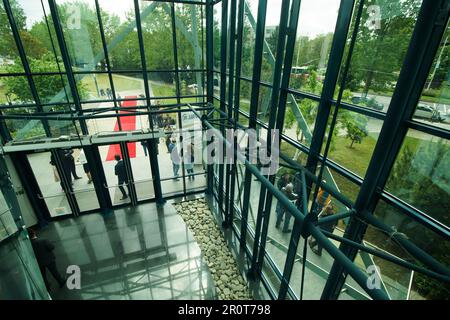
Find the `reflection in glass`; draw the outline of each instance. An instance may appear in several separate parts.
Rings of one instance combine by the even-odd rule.
[[[43,198],[52,217],[71,214],[71,209],[64,191],[60,173],[63,172],[67,175],[69,180],[72,180],[70,170],[66,167],[57,169],[57,162],[50,152],[41,152],[27,155],[28,160],[32,169],[40,189],[40,194],[36,197]]]
[[[310,0],[301,2],[297,33],[297,38],[295,46],[293,66],[291,71],[290,84],[291,88],[316,94],[321,93],[330,50],[339,8],[340,1],[336,0],[331,1],[327,0]]]
[[[108,189],[113,205],[121,204],[130,202],[129,179],[124,165],[122,152],[119,144],[114,144],[112,145],[107,145],[99,146],[99,151],[106,179],[106,183],[103,187]],[[135,146],[128,146],[128,152],[132,157],[136,152]],[[118,156],[120,160],[116,160],[115,156]]]
[[[436,137],[410,129],[407,134],[389,177],[386,187],[388,191],[435,219],[446,225],[450,225],[450,205],[449,198],[450,190],[449,186],[450,172],[450,164],[448,160],[450,155],[450,145],[448,140]]]
[[[175,70],[172,34],[171,7],[169,3],[160,3],[153,1],[140,1],[140,11],[144,46],[147,70]],[[164,42],[164,46],[160,44]]]
[[[131,0],[122,0],[120,6],[113,6],[109,0],[99,0],[99,4],[102,11],[102,17],[108,53],[109,54],[110,66],[113,71],[120,70],[142,70],[142,66],[139,47],[136,25],[134,2]]]
[[[448,258],[448,254],[450,247],[450,242],[419,223],[413,220],[398,210],[389,205],[385,201],[380,201],[375,210],[374,215],[385,224],[398,232],[403,234],[418,247],[429,254],[446,267],[450,267],[450,261]],[[410,270],[406,270],[396,265],[383,261],[379,261],[378,264],[381,270],[382,275],[399,281],[411,299],[443,299],[448,297],[449,292],[448,285],[439,281],[426,277],[419,273],[412,275]],[[391,238],[390,234],[384,232],[374,227],[369,226],[365,235],[364,239],[367,245],[375,246],[392,254],[402,259],[411,260],[412,256],[396,241]],[[411,291],[407,291],[408,285],[405,276],[411,283]]]
[[[371,12],[368,7],[373,3],[365,1],[363,11],[359,27],[354,50],[351,59],[350,67],[345,86],[348,93],[343,100],[349,102],[378,111],[387,112],[392,97],[408,46],[422,0],[406,1],[384,1],[379,3],[379,10],[381,17],[380,23],[371,23]]]
[[[442,38],[441,44],[437,51],[433,64],[430,70],[430,74],[424,87],[422,93],[420,100],[413,115],[413,119],[427,124],[450,130],[449,121],[450,123],[450,91],[448,75],[450,68],[449,43],[449,33],[450,29],[447,23],[447,28]]]
[[[382,126],[382,121],[377,119],[353,112],[341,109],[338,114],[337,123],[334,129],[328,157],[362,177],[365,175]],[[324,141],[323,150],[326,143]]]

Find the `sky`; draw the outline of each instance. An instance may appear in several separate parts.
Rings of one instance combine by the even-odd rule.
[[[313,37],[324,33],[333,32],[335,26],[340,0],[302,0],[301,4],[298,30],[297,35]],[[108,12],[115,14],[121,18],[121,20],[125,20],[125,13],[129,11],[133,8],[133,0],[99,0],[99,3],[102,8],[107,8]],[[17,0],[24,10],[27,17],[27,27],[29,27],[36,21],[40,21],[43,15],[40,0]],[[266,19],[266,26],[277,26],[279,23],[280,13],[282,0],[268,0],[268,5]],[[256,20],[258,0],[248,0],[254,17]],[[57,4],[74,1],[72,0],[57,0]],[[89,3],[94,7],[94,0],[82,0]],[[214,7],[218,9],[218,13],[220,17],[220,3]],[[48,3],[46,7],[47,14],[49,14]]]
[[[335,26],[340,2],[340,0],[302,0],[301,3],[298,27],[297,36],[305,36],[314,37],[318,35],[334,31]],[[268,0],[268,3],[266,13],[266,26],[278,26],[279,24],[282,0]],[[247,0],[251,9],[252,14],[256,21],[258,5],[258,0]],[[221,15],[220,3],[214,6],[217,10],[217,16]]]

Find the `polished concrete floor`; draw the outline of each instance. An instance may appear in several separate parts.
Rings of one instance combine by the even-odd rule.
[[[52,276],[48,275],[51,285],[50,293],[53,299],[80,299],[84,300],[99,299],[124,299],[128,300],[157,299],[216,299],[214,282],[202,256],[199,248],[187,226],[169,202],[160,207],[153,203],[115,210],[111,217],[105,217],[100,214],[91,214],[52,222],[49,227],[39,232],[39,237],[49,239],[55,246],[58,270],[63,273],[69,265],[79,265],[81,272],[81,289],[59,289]]]

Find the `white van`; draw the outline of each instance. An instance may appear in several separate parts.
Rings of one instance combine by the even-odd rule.
[[[423,104],[419,104],[416,108],[413,117],[422,118],[432,121],[439,121],[439,122],[444,120],[439,111],[435,109],[430,106]]]

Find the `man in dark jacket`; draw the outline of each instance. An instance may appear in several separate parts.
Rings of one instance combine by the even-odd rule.
[[[322,250],[322,248],[315,238],[311,237],[309,244],[310,247],[313,252],[318,255],[321,256]],[[328,232],[333,233],[334,230],[336,226],[336,221],[330,221],[332,222],[325,223],[321,225],[320,226],[321,229]],[[334,209],[332,205],[331,204],[326,207],[326,208],[322,209],[325,211],[319,217],[324,218],[330,216],[334,214]]]
[[[126,183],[127,178],[126,171],[123,160],[122,161],[120,155],[115,155],[115,161],[116,159],[117,163],[115,166],[115,174],[118,178],[118,185],[120,190],[122,194],[122,196],[121,200],[124,200],[128,198],[128,196],[124,189],[123,184]]]
[[[50,290],[50,286],[46,276],[46,269],[48,269],[58,283],[60,288],[61,288],[65,285],[66,281],[60,274],[56,266],[55,257],[53,252],[54,246],[49,240],[45,239],[38,239],[36,234],[33,229],[29,229],[29,234],[31,239],[31,243],[39,266],[43,279],[48,290]]]

